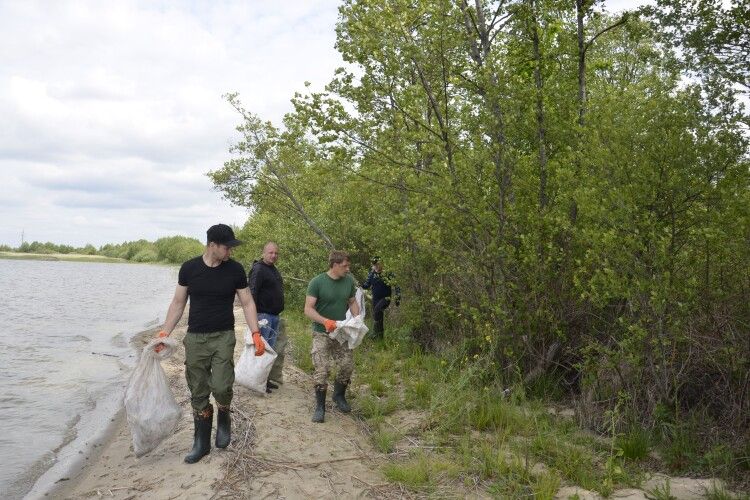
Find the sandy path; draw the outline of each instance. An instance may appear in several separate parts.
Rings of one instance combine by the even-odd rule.
[[[378,472],[377,456],[360,427],[350,416],[339,413],[328,405],[325,424],[313,424],[310,420],[313,407],[312,383],[309,376],[292,366],[284,367],[285,384],[265,398],[235,384],[232,444],[226,450],[212,449],[210,455],[194,465],[185,464],[182,459],[192,446],[193,426],[184,374],[184,351],[181,346],[178,352],[162,364],[169,377],[175,397],[184,411],[176,432],[151,453],[137,460],[132,451],[131,438],[124,416],[120,415],[113,434],[109,440],[92,451],[83,468],[58,484],[57,489],[47,494],[46,498],[86,498],[103,497],[119,499],[147,498],[158,499],[241,498],[348,498],[366,496],[385,481]],[[244,323],[240,309],[235,309],[237,344],[234,359],[239,359],[243,346]],[[185,325],[181,323],[172,335],[180,341],[185,336]]]

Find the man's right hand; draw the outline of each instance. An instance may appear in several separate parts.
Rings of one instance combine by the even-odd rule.
[[[157,353],[161,352],[166,346],[162,343],[158,343],[154,348],[155,352]],[[162,338],[170,336],[163,330],[162,330],[158,333],[156,338]]]
[[[336,321],[331,319],[325,319],[323,323],[327,333],[333,332],[336,328]]]

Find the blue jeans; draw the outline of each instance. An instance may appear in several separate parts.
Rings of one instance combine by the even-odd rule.
[[[258,313],[258,322],[264,319],[268,320],[268,325],[264,327],[261,327],[260,331],[262,336],[272,348],[275,348],[276,341],[278,333],[280,318],[279,316],[266,313]]]

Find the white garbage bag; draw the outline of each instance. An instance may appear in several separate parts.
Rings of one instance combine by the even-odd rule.
[[[355,299],[359,306],[360,312],[359,317],[360,315],[364,321],[365,315],[365,295],[364,291],[361,287],[357,287],[355,294]],[[350,319],[352,316],[351,312],[348,308],[346,314],[346,319]]]
[[[361,343],[368,331],[368,329],[364,322],[365,314],[365,298],[363,289],[359,286],[356,291],[355,298],[360,307],[360,315],[353,317],[350,310],[347,310],[346,319],[342,321],[336,321],[337,328],[332,332],[328,336],[342,344],[348,343],[349,349],[354,349]]]
[[[139,361],[131,376],[125,393],[124,402],[128,423],[132,436],[135,455],[139,457],[155,449],[162,440],[173,433],[181,417],[182,411],[176,402],[170,388],[160,361],[169,358],[175,351],[179,342],[169,337],[152,339],[144,348]],[[161,342],[166,346],[159,354],[154,351],[154,347]]]
[[[369,329],[364,322],[364,315],[359,315],[355,317],[350,317],[342,321],[336,321],[336,328],[333,332],[329,333],[329,337],[337,341],[342,344],[348,343],[349,349],[353,349],[360,345]]]
[[[261,337],[265,347],[265,351],[263,355],[259,356],[254,355],[256,351],[249,328],[245,330],[245,347],[235,367],[235,381],[239,384],[265,396],[267,380],[274,362],[278,354],[273,350],[265,339]]]

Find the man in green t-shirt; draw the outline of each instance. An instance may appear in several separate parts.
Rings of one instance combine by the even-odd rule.
[[[355,281],[349,273],[349,257],[346,252],[333,250],[329,256],[329,270],[314,277],[308,285],[304,310],[305,315],[313,321],[313,338],[311,354],[314,367],[314,375],[316,406],[312,422],[324,422],[325,403],[329,370],[332,361],[338,365],[337,375],[335,379],[333,400],[342,412],[348,413],[351,409],[345,398],[345,394],[353,369],[353,352],[346,343],[342,344],[330,338],[327,333],[335,331],[337,320],[344,320],[348,309],[356,317],[359,313],[359,306],[355,299]]]

